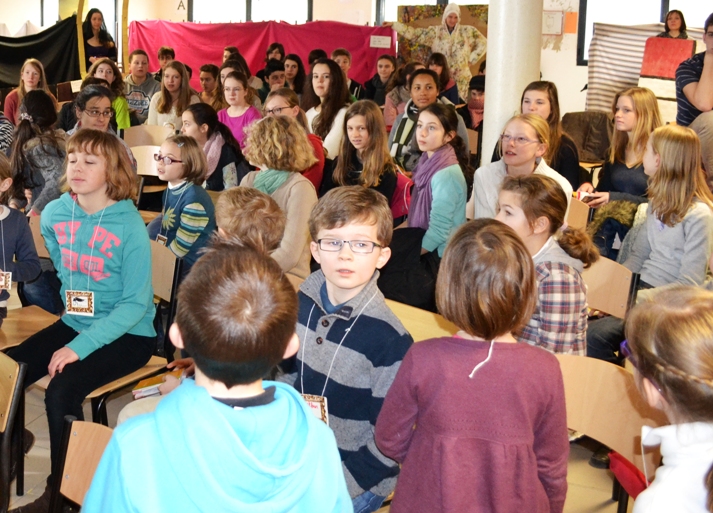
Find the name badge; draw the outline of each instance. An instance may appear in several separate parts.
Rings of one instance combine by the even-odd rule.
[[[307,403],[314,416],[325,423],[325,424],[329,425],[328,416],[328,411],[327,398],[323,396],[305,394],[301,394],[303,398]]]
[[[167,237],[163,235],[159,234],[158,234],[156,238],[156,243],[157,241],[160,245],[165,246],[167,245]]]
[[[10,272],[0,272],[0,290],[11,290],[12,278],[12,273]]]
[[[74,315],[87,316],[93,317],[94,313],[94,292],[88,291],[66,290],[66,312]]]

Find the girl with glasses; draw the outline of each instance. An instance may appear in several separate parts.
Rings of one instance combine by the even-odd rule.
[[[88,71],[88,76],[94,77],[106,80],[109,84],[115,98],[112,103],[112,108],[114,111],[118,129],[125,129],[130,127],[130,120],[128,103],[125,96],[125,87],[121,72],[115,63],[110,58],[102,58],[95,61]]]

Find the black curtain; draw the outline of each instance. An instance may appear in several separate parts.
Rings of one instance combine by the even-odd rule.
[[[35,58],[42,62],[49,84],[55,84],[80,79],[76,15],[72,16],[37,34],[23,37],[0,37],[0,88],[13,87],[18,85],[22,65],[27,58]]]

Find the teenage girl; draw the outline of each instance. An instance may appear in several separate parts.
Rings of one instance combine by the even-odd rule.
[[[365,99],[373,100],[380,108],[385,104],[386,90],[389,83],[396,69],[396,60],[392,55],[385,54],[380,56],[377,61],[377,73],[365,84]]]
[[[151,272],[151,250],[145,226],[133,202],[136,195],[136,181],[123,148],[114,135],[94,130],[80,130],[67,141],[66,184],[70,190],[46,207],[42,214],[41,231],[52,260],[60,276],[65,312],[57,322],[34,335],[6,354],[28,365],[25,385],[29,386],[47,374],[51,377],[45,396],[50,441],[52,472],[43,495],[30,507],[32,511],[48,511],[52,482],[57,476],[65,415],[84,420],[82,404],[87,394],[104,385],[137,370],[147,363],[155,347],[154,314]]]
[[[209,104],[199,103],[189,106],[182,116],[183,125],[180,133],[194,138],[205,154],[207,163],[205,180],[204,185],[206,190],[219,191],[238,186],[249,170],[249,166],[242,153],[239,144],[228,127],[219,121],[217,113]]]
[[[248,161],[259,167],[261,171],[251,172],[241,181],[241,186],[253,187],[271,196],[285,213],[287,221],[284,236],[279,248],[271,255],[285,272],[305,280],[310,273],[309,263],[311,256],[309,244],[310,240],[308,222],[311,211],[318,201],[314,186],[301,174],[304,170],[314,165],[316,161],[304,130],[295,119],[285,116],[268,116],[250,126],[245,155]]]
[[[150,103],[147,124],[151,125],[168,126],[175,130],[180,130],[182,121],[180,116],[190,104],[200,103],[200,98],[191,90],[188,74],[185,67],[181,62],[173,60],[168,63],[163,72],[163,78],[161,84],[161,90],[153,96]]]
[[[713,512],[713,356],[713,293],[694,287],[677,286],[656,292],[648,301],[636,306],[629,315],[626,328],[626,340],[620,348],[634,366],[639,390],[650,406],[664,411],[671,425],[654,428],[642,427],[642,444],[646,446],[660,446],[663,463],[656,471],[655,480],[636,498],[633,513],[662,513],[672,511],[707,513]]]
[[[130,127],[130,120],[128,103],[125,97],[125,87],[122,75],[115,62],[108,58],[102,58],[95,61],[91,68],[88,71],[87,75],[103,79],[108,82],[115,97],[112,106],[118,129],[125,129]]]
[[[82,31],[84,42],[86,65],[86,69],[90,68],[98,59],[106,57],[117,60],[117,48],[112,36],[108,33],[102,12],[96,8],[91,8],[87,14],[82,24]]]
[[[218,119],[229,128],[243,150],[245,146],[245,129],[262,117],[260,111],[251,104],[251,97],[252,93],[248,86],[247,78],[243,73],[237,72],[230,72],[225,78],[223,85],[224,98],[228,106],[224,109],[218,111]]]
[[[268,47],[265,54],[264,63],[268,63],[272,58],[281,62],[285,59],[285,50],[283,44],[276,42],[272,42]],[[264,74],[264,65],[255,75],[264,82],[268,79]]]
[[[554,353],[585,354],[588,311],[585,284],[580,273],[598,259],[599,254],[590,237],[584,230],[564,227],[567,208],[567,200],[561,187],[550,177],[535,174],[527,176],[506,178],[499,195],[497,219],[511,227],[523,241],[535,264],[538,287],[538,299],[536,308],[528,323],[518,335],[519,340],[540,347]]]
[[[389,152],[387,136],[381,110],[377,104],[370,100],[362,100],[351,105],[345,114],[344,131],[347,136],[343,139],[341,152],[334,165],[331,173],[326,173],[321,186],[320,197],[333,188],[348,185],[358,185],[374,189],[384,195],[390,204],[396,188],[397,178],[396,167]]]
[[[292,89],[296,94],[301,96],[305,84],[306,74],[305,68],[301,59],[297,54],[288,54],[285,58],[284,62],[285,70],[285,79],[290,89]]]
[[[384,120],[387,127],[391,127],[394,123],[399,114],[403,114],[407,103],[411,100],[411,96],[408,86],[412,73],[418,69],[422,69],[426,67],[420,62],[412,61],[401,67],[395,72],[386,88],[386,95],[384,107]]]
[[[554,356],[527,344],[518,344],[514,334],[525,326],[536,305],[536,283],[532,260],[519,237],[508,227],[493,219],[481,219],[466,224],[455,232],[444,254],[436,292],[439,312],[460,329],[455,336],[420,342],[409,349],[386,396],[376,424],[375,435],[377,445],[384,454],[402,464],[391,508],[392,513],[419,511],[562,512],[567,488],[566,478],[569,449],[566,422],[564,388],[558,362]]]
[[[32,90],[39,89],[44,90],[52,99],[56,106],[56,99],[49,90],[43,66],[39,60],[30,58],[26,60],[21,69],[19,86],[11,91],[6,97],[4,103],[4,115],[16,126],[19,122],[19,108],[25,94]]]
[[[162,213],[147,225],[149,237],[170,248],[175,255],[184,260],[183,272],[185,276],[200,255],[200,250],[206,246],[216,227],[213,202],[202,186],[206,172],[206,158],[198,143],[191,137],[183,135],[169,137],[161,146],[159,153],[155,154],[159,179],[168,182],[168,187],[164,193]]]
[[[306,87],[301,100],[301,107],[305,110],[310,131],[322,138],[328,159],[335,159],[339,154],[344,134],[343,129],[345,115],[351,100],[344,74],[336,63],[330,59],[322,58],[312,64],[311,79],[306,82]]]
[[[286,116],[297,120],[300,126],[304,129],[308,139],[313,148],[313,152],[317,162],[303,172],[302,175],[310,181],[318,191],[322,183],[325,164],[325,153],[321,137],[310,133],[306,116],[299,106],[299,99],[296,91],[288,88],[281,88],[269,93],[266,99],[263,111],[265,116]]]
[[[508,176],[520,177],[535,174],[548,176],[556,181],[564,191],[568,204],[572,196],[572,186],[564,177],[548,166],[544,158],[548,150],[550,130],[548,124],[541,116],[533,114],[521,114],[513,117],[506,124],[500,137],[499,147],[502,159],[479,168],[475,174],[473,193],[469,206],[469,218],[472,211],[474,218],[495,217],[499,193],[503,180]]]
[[[447,99],[455,105],[463,103],[459,98],[457,84],[451,77],[450,70],[446,57],[441,53],[431,53],[426,64],[427,68],[436,72],[439,78],[439,83],[440,87],[439,96]]]

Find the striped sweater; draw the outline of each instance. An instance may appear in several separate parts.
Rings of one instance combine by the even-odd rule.
[[[309,276],[300,288],[297,332],[301,345],[292,372],[282,376],[280,380],[293,384],[299,393],[325,396],[327,400],[329,423],[335,434],[350,495],[352,499],[368,490],[384,498],[394,490],[399,469],[397,463],[382,454],[375,445],[374,434],[375,425],[386,394],[394,379],[403,358],[414,340],[384,302],[384,297],[377,287],[378,271],[358,295],[331,314],[326,313],[321,297],[320,291],[326,280],[321,270]]]
[[[167,238],[166,244],[173,252],[177,256],[184,259],[184,274],[188,271],[198,258],[200,249],[207,245],[210,237],[216,228],[213,203],[210,197],[203,188],[190,182],[185,182],[177,187],[169,188],[164,192],[162,213],[148,225],[149,237],[154,241],[159,234]]]

